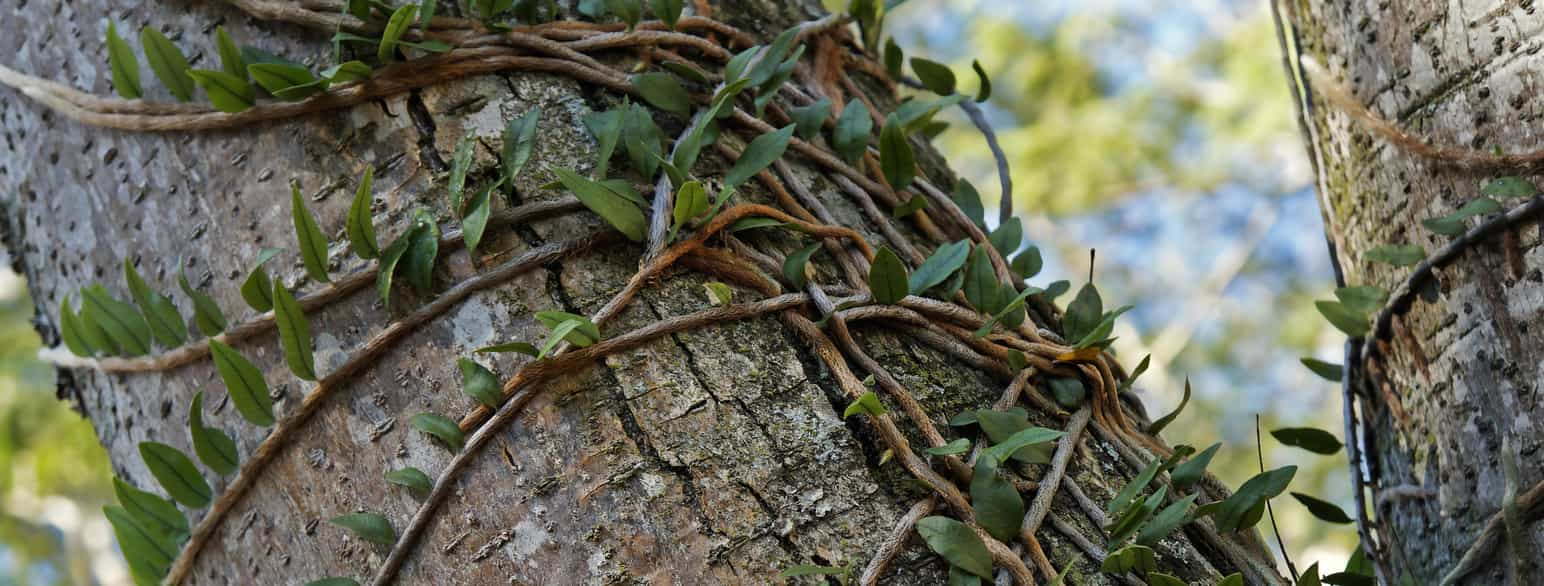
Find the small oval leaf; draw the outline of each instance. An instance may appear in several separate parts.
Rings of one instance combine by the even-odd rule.
[[[412,417],[410,421],[412,426],[439,439],[455,451],[459,451],[464,446],[464,435],[455,422],[443,416],[432,413],[421,413]]]
[[[497,377],[492,371],[473,361],[465,358],[459,358],[458,365],[462,376],[463,392],[485,405],[491,407],[498,407],[501,401],[502,395]]]
[[[395,530],[389,520],[379,514],[359,512],[337,516],[329,520],[330,524],[350,530],[360,538],[373,543],[384,545],[393,545],[396,540]]]

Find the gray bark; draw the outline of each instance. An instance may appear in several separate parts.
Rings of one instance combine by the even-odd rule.
[[[1371,361],[1360,364],[1362,407],[1370,419],[1370,470],[1375,492],[1410,484],[1434,493],[1432,498],[1390,498],[1376,513],[1376,527],[1391,543],[1390,566],[1418,584],[1436,584],[1457,562],[1490,517],[1499,511],[1506,492],[1500,456],[1504,438],[1519,455],[1523,491],[1544,479],[1544,465],[1537,456],[1544,405],[1544,328],[1540,328],[1544,257],[1538,223],[1528,220],[1476,243],[1424,285],[1409,308],[1398,312],[1389,336],[1376,340]],[[1516,154],[1538,149],[1539,30],[1544,21],[1531,3],[1362,2],[1336,3],[1293,2],[1290,11],[1305,54],[1318,60],[1370,110],[1427,144]],[[1379,140],[1315,90],[1307,122],[1312,135],[1310,154],[1316,159],[1326,223],[1347,283],[1395,289],[1411,271],[1367,260],[1367,251],[1382,245],[1411,243],[1433,252],[1451,240],[1421,227],[1421,219],[1444,216],[1477,197],[1480,187],[1497,175],[1526,174],[1526,170],[1469,172]],[[1465,583],[1501,584],[1508,564],[1505,548]],[[1535,569],[1543,560],[1544,530],[1532,525],[1526,532],[1526,550]],[[1397,489],[1392,494],[1420,494],[1421,490]]]
[[[881,464],[879,444],[865,424],[839,417],[847,401],[808,346],[773,316],[681,333],[559,380],[467,470],[401,572],[402,583],[766,583],[787,565],[865,565],[898,518],[923,494],[895,463]],[[467,79],[345,110],[219,132],[138,134],[90,128],[65,120],[12,92],[0,92],[0,180],[9,199],[7,242],[39,305],[38,327],[52,344],[60,301],[95,280],[122,294],[121,262],[136,257],[150,282],[171,293],[179,257],[235,322],[251,316],[237,290],[260,247],[288,247],[271,268],[288,285],[311,291],[298,257],[288,214],[288,181],[298,181],[333,244],[334,276],[367,266],[348,251],[340,235],[352,191],[364,168],[376,168],[377,224],[383,244],[400,231],[414,208],[428,207],[450,226],[442,170],[461,134],[474,129],[480,140],[474,176],[486,176],[495,164],[503,123],[535,106],[544,109],[534,159],[516,185],[520,202],[554,198],[546,166],[589,169],[595,154],[579,116],[619,100],[559,76],[513,73]],[[458,417],[474,404],[462,394],[454,360],[487,343],[546,338],[531,313],[549,308],[591,314],[636,271],[641,248],[618,245],[551,264],[468,301],[412,334],[326,403],[219,527],[215,540],[200,553],[190,583],[301,583],[327,575],[370,576],[388,550],[358,540],[325,519],[355,510],[382,513],[400,529],[419,507],[408,493],[381,480],[384,472],[410,464],[435,475],[452,455],[407,424],[408,417],[425,410]],[[222,23],[238,41],[311,63],[327,60],[325,34],[251,20],[227,5],[211,2],[97,3],[27,0],[0,5],[11,34],[0,38],[0,54],[10,67],[105,95],[111,92],[103,40],[109,17],[125,32],[145,23],[176,32],[196,67],[214,67],[213,26]],[[267,433],[235,415],[211,363],[201,361],[166,372],[122,375],[62,370],[61,392],[93,422],[119,476],[144,489],[157,489],[134,447],[146,439],[191,451],[184,417],[194,392],[206,391],[207,422],[230,432],[248,455]],[[961,410],[990,405],[1005,384],[891,331],[864,324],[859,340],[915,393],[939,426]],[[390,309],[378,305],[372,288],[308,316],[317,341],[318,370],[325,374],[393,318],[426,301],[399,287]],[[606,332],[618,332],[705,307],[702,275],[678,269],[649,289]],[[1069,472],[1092,498],[1103,504],[1135,471],[1107,443],[1087,436]],[[502,259],[550,241],[604,227],[588,212],[492,232],[481,249]],[[718,15],[766,38],[812,13],[804,4],[723,2]],[[258,363],[276,390],[278,412],[293,408],[310,386],[290,377],[273,334],[245,342],[238,349]],[[1180,533],[1158,547],[1165,568],[1187,578],[1206,581],[1233,570]],[[795,159],[796,172],[842,222],[882,241],[856,205],[816,169]],[[945,565],[914,537],[886,580],[906,585],[944,581]],[[1051,560],[1103,583],[1097,565],[1048,524],[1038,534]],[[442,258],[435,279],[439,290],[476,273],[480,262],[459,251]],[[1051,513],[1100,545],[1104,537],[1062,490]],[[527,358],[502,354],[485,363],[509,377]],[[779,257],[800,243],[781,235],[765,243]],[[144,70],[148,98],[169,99]],[[746,190],[752,200],[771,199],[754,181]],[[206,475],[218,491],[228,481]]]

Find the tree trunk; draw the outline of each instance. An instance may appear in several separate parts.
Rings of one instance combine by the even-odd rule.
[[[1374,285],[1394,292],[1408,281],[1411,298],[1391,302],[1390,318],[1367,337],[1368,352],[1354,359],[1356,401],[1362,413],[1373,511],[1390,580],[1406,576],[1416,584],[1436,584],[1455,569],[1488,524],[1492,527],[1477,568],[1460,583],[1499,584],[1517,561],[1539,568],[1544,534],[1538,526],[1520,527],[1518,543],[1497,539],[1498,515],[1509,492],[1503,468],[1504,449],[1510,449],[1521,467],[1516,500],[1527,523],[1537,516],[1536,483],[1544,478],[1544,464],[1538,457],[1544,385],[1544,328],[1540,328],[1544,255],[1535,213],[1507,222],[1492,214],[1465,224],[1474,234],[1430,273],[1372,261],[1368,252],[1385,245],[1419,244],[1430,258],[1456,240],[1423,227],[1420,220],[1445,216],[1480,196],[1480,188],[1494,178],[1538,172],[1536,158],[1521,153],[1537,148],[1538,29],[1544,20],[1530,3],[1362,2],[1289,2],[1284,11],[1297,35],[1301,54],[1313,60],[1299,72],[1311,96],[1305,116],[1329,236],[1346,285]],[[1539,202],[1499,199],[1505,210]],[[1390,122],[1397,130],[1378,131],[1374,118]],[[1537,583],[1538,569],[1514,583]]]
[[[397,574],[403,583],[765,583],[795,564],[866,567],[899,521],[929,494],[889,455],[873,422],[842,416],[852,391],[786,315],[769,314],[674,333],[537,386],[536,399],[468,459]],[[510,71],[449,81],[343,109],[226,130],[142,133],[87,127],[10,92],[0,108],[6,128],[0,180],[12,195],[7,243],[39,306],[38,328],[55,345],[60,302],[94,281],[120,294],[123,259],[137,259],[142,274],[162,291],[173,291],[179,259],[235,322],[254,320],[237,291],[262,247],[287,248],[269,268],[284,284],[304,293],[324,288],[304,276],[289,215],[289,182],[296,181],[333,245],[331,273],[337,281],[375,266],[347,251],[342,234],[352,192],[365,169],[375,169],[376,221],[383,245],[406,226],[414,208],[428,208],[451,230],[444,174],[459,137],[471,130],[479,140],[470,186],[495,175],[503,125],[534,107],[543,109],[533,157],[500,210],[568,197],[541,187],[554,179],[548,167],[592,168],[597,149],[580,116],[621,102],[618,92],[556,74]],[[213,529],[192,560],[189,584],[301,583],[329,575],[369,577],[385,564],[392,548],[365,543],[326,520],[355,510],[383,514],[402,533],[423,502],[381,478],[387,471],[413,465],[436,477],[456,455],[407,423],[421,411],[458,417],[476,405],[461,392],[456,360],[485,345],[513,340],[542,341],[548,333],[532,313],[552,309],[592,316],[638,272],[643,247],[613,240],[591,249],[546,259],[509,281],[459,300],[394,343],[325,398],[261,471],[219,521],[205,522],[209,509],[189,511],[192,523]],[[105,96],[111,93],[104,39],[109,18],[124,36],[142,23],[169,31],[198,68],[217,68],[212,29],[221,23],[238,42],[325,66],[330,32],[259,20],[224,2],[92,3],[31,0],[6,6],[12,34],[0,40],[9,67]],[[205,391],[205,421],[232,434],[247,461],[271,433],[239,418],[211,362],[201,358],[170,369],[118,374],[83,368],[61,370],[60,392],[92,420],[120,478],[147,490],[159,488],[138,455],[137,443],[153,439],[192,453],[185,417],[195,392]],[[474,257],[458,248],[442,255],[429,296],[399,287],[385,308],[370,286],[308,313],[321,375],[348,363],[367,341],[476,276],[531,251],[608,228],[596,215],[572,211],[492,229]],[[1012,378],[998,356],[972,366],[899,328],[866,321],[852,325],[859,345],[912,392],[931,422],[952,439],[951,415],[994,404]],[[652,281],[626,310],[602,329],[608,338],[708,307],[703,284],[717,278],[679,266]],[[1109,583],[1081,541],[1103,546],[1105,533],[1065,489],[1035,535],[1051,563]],[[1067,476],[1101,507],[1152,456],[1089,432],[1074,452]],[[836,180],[836,174],[789,150],[789,176],[835,219],[876,244],[887,240],[880,226]],[[1193,526],[1158,544],[1161,565],[1184,579],[1209,582],[1238,569],[1221,548],[1233,543]],[[297,412],[314,386],[290,376],[275,333],[266,331],[234,345],[265,372],[280,414]],[[818,3],[723,1],[714,14],[766,41],[784,27],[819,16]],[[908,530],[900,557],[882,573],[887,584],[942,584],[948,567]],[[751,247],[777,260],[803,245],[794,235],[744,235]],[[1037,388],[1026,404],[1039,425],[1065,428],[1068,414],[1048,412]],[[825,257],[818,257],[816,282],[864,288]],[[476,355],[506,379],[530,361],[517,354]],[[900,237],[927,252],[936,246],[911,222],[897,222]],[[767,185],[752,181],[739,197],[778,205]],[[930,444],[913,421],[895,418],[917,451]],[[961,227],[934,213],[950,240],[966,237]],[[237,480],[204,472],[218,494]],[[952,183],[945,169],[927,168],[936,185]],[[144,71],[149,100],[166,97]],[[737,302],[764,295],[736,285]],[[662,115],[661,123],[672,137],[683,125]],[[833,250],[851,256],[857,250],[833,238]],[[879,80],[854,73],[864,87],[883,88]],[[813,307],[800,305],[793,314],[820,319]],[[630,66],[627,50],[602,55]],[[722,169],[725,161],[705,155],[704,167]],[[895,414],[904,407],[882,392]]]

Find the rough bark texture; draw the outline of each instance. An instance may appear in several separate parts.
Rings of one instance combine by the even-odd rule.
[[[1500,455],[1504,437],[1520,455],[1522,488],[1544,479],[1544,462],[1538,458],[1544,384],[1544,278],[1539,224],[1529,220],[1477,243],[1435,274],[1410,308],[1397,314],[1390,337],[1374,341],[1373,359],[1361,371],[1374,374],[1361,402],[1371,417],[1371,474],[1378,488],[1414,484],[1435,492],[1435,498],[1399,498],[1377,511],[1379,531],[1393,539],[1391,566],[1420,584],[1435,584],[1457,562],[1488,518],[1500,510],[1505,488]],[[1540,34],[1544,21],[1531,2],[1416,2],[1293,2],[1289,8],[1305,54],[1324,64],[1361,104],[1428,144],[1517,153],[1538,149]],[[1368,261],[1366,252],[1381,245],[1412,243],[1432,252],[1451,240],[1421,227],[1421,219],[1444,216],[1477,197],[1481,186],[1495,176],[1522,172],[1468,173],[1378,140],[1315,91],[1307,122],[1313,135],[1311,153],[1317,160],[1326,221],[1348,284],[1396,288],[1411,270]],[[1504,552],[1467,581],[1476,584],[1502,583]],[[1537,525],[1528,530],[1528,550],[1538,568],[1544,533]]]
[[[896,521],[923,493],[896,464],[885,464],[867,425],[838,416],[848,402],[808,346],[773,316],[681,333],[550,384],[547,392],[471,466],[401,572],[402,583],[766,583],[792,564],[851,564],[860,571]],[[350,196],[363,169],[376,168],[377,222],[384,245],[420,206],[449,223],[442,171],[458,137],[472,129],[480,139],[474,177],[491,174],[504,122],[538,105],[543,111],[534,158],[517,182],[517,201],[549,199],[547,165],[589,169],[595,152],[579,116],[620,100],[565,78],[512,72],[468,79],[342,111],[220,132],[137,134],[90,128],[62,120],[13,92],[0,92],[0,181],[9,199],[7,240],[15,266],[29,277],[46,341],[54,342],[58,307],[76,288],[99,280],[121,295],[121,260],[136,257],[145,276],[164,291],[172,291],[178,258],[236,322],[251,315],[236,290],[262,246],[289,248],[270,268],[288,285],[309,291],[290,227],[287,183],[298,181],[333,244],[334,276],[363,268],[341,237]],[[459,415],[473,405],[460,389],[455,359],[487,343],[545,338],[531,313],[549,308],[591,314],[637,270],[640,247],[622,245],[556,262],[473,298],[407,337],[327,403],[234,510],[198,559],[191,583],[300,583],[327,575],[369,576],[386,554],[325,520],[354,510],[382,513],[401,529],[419,505],[407,492],[381,480],[384,472],[411,464],[434,475],[451,455],[406,421],[419,411]],[[312,63],[327,60],[325,34],[252,20],[224,4],[209,2],[85,3],[52,0],[10,0],[0,6],[8,31],[0,44],[7,65],[103,95],[111,93],[103,41],[109,17],[129,32],[143,22],[173,32],[196,66],[213,67],[213,26],[222,23],[238,41]],[[61,391],[92,420],[119,476],[145,489],[157,486],[135,452],[137,442],[154,439],[190,451],[185,417],[193,393],[206,390],[207,421],[230,432],[247,455],[267,433],[237,416],[211,363],[201,361],[166,372],[110,376],[83,370],[63,372]],[[915,392],[938,425],[962,410],[990,405],[1006,384],[881,327],[859,325],[861,343]],[[426,301],[400,288],[384,309],[369,288],[308,317],[317,340],[318,371],[325,373],[393,318]],[[617,332],[706,306],[702,275],[676,270],[647,291],[608,331]],[[546,242],[604,228],[593,214],[580,213],[491,233],[480,249],[495,262]],[[1102,504],[1136,471],[1090,433],[1069,473]],[[765,38],[815,12],[804,4],[723,2],[718,15]],[[309,387],[289,375],[271,334],[240,345],[274,383],[279,413],[294,407]],[[1183,577],[1209,581],[1234,569],[1199,551],[1180,532],[1157,547],[1164,565]],[[857,206],[817,171],[794,158],[796,173],[842,222],[880,240]],[[901,584],[938,584],[946,566],[914,538],[888,575]],[[1038,534],[1051,560],[1103,583],[1095,564],[1048,524]],[[441,258],[437,291],[476,273],[482,261],[459,251]],[[1051,512],[1097,543],[1104,537],[1062,490]],[[506,377],[527,358],[501,354],[485,361]],[[762,245],[779,256],[801,245],[791,236],[771,236]],[[145,70],[148,99],[168,99]],[[770,199],[753,181],[748,198]],[[822,279],[838,280],[832,267],[822,266]],[[681,123],[661,118],[672,137]]]

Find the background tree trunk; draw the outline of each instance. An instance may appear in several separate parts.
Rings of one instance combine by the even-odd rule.
[[[860,571],[901,516],[925,494],[896,463],[882,463],[880,444],[868,424],[839,417],[848,400],[808,345],[773,316],[687,331],[610,358],[581,374],[552,381],[540,399],[477,456],[401,571],[403,583],[765,583],[793,564],[852,565]],[[341,229],[358,176],[373,166],[382,244],[401,231],[415,207],[432,209],[450,226],[442,172],[458,138],[470,129],[480,141],[473,175],[483,177],[496,164],[504,122],[537,106],[543,110],[534,158],[516,184],[517,203],[551,199],[549,166],[589,169],[596,153],[579,117],[618,103],[621,97],[552,74],[512,73],[469,78],[347,109],[226,131],[140,134],[90,128],[61,118],[11,91],[1,103],[0,181],[12,196],[7,244],[39,304],[38,327],[52,344],[60,302],[95,280],[122,294],[122,259],[138,259],[141,272],[162,291],[172,291],[179,258],[234,322],[251,317],[237,290],[261,247],[288,247],[270,268],[287,286],[316,290],[301,269],[288,213],[288,183],[296,180],[332,240],[333,275],[345,275],[369,265],[346,251]],[[369,576],[388,550],[364,543],[325,520],[350,511],[380,512],[401,529],[419,502],[381,479],[384,472],[410,464],[435,475],[452,455],[407,424],[420,411],[458,416],[473,405],[460,391],[455,360],[488,343],[546,338],[532,312],[551,308],[590,315],[637,270],[641,247],[620,244],[547,264],[493,290],[474,295],[404,339],[323,404],[304,434],[281,452],[201,551],[189,581],[200,584],[299,583],[329,575]],[[325,33],[254,20],[228,5],[214,2],[93,3],[29,0],[0,7],[13,34],[0,39],[9,66],[106,96],[111,93],[104,39],[109,18],[127,35],[142,23],[169,31],[197,67],[214,67],[213,28],[220,23],[240,42],[314,64],[329,60]],[[238,418],[210,362],[199,362],[164,372],[110,375],[88,370],[61,371],[60,392],[92,420],[119,476],[142,488],[157,488],[135,449],[144,439],[168,443],[191,453],[185,418],[194,392],[206,391],[207,421],[232,433],[246,456],[268,433]],[[883,327],[858,326],[859,342],[910,388],[940,427],[955,413],[993,404],[1007,381],[981,372]],[[369,288],[309,316],[321,373],[327,373],[391,320],[428,301],[400,288],[385,309]],[[475,259],[460,251],[442,257],[435,279],[437,292],[525,250],[604,227],[595,215],[583,212],[491,232]],[[675,270],[646,291],[606,332],[619,332],[706,307],[702,274]],[[1102,545],[1105,533],[1061,490],[1051,513],[1063,529],[1042,526],[1037,536],[1058,568],[1072,564],[1095,582],[1109,581],[1063,530]],[[1086,434],[1068,474],[1101,505],[1137,471],[1102,439]],[[783,28],[819,13],[815,3],[721,2],[715,15],[767,39]],[[1191,545],[1195,531],[1178,533],[1158,546],[1163,565],[1184,578],[1208,581],[1234,570],[1215,549]],[[239,345],[274,385],[278,413],[293,409],[311,386],[291,378],[271,333]],[[817,168],[791,156],[795,175],[844,223],[881,242],[878,227]],[[941,584],[947,567],[914,537],[888,575],[903,584]],[[792,236],[771,236],[762,247],[778,258],[801,245]],[[491,358],[495,370],[508,377],[527,359],[507,354]],[[743,191],[753,201],[772,200],[754,181]],[[168,99],[145,71],[147,99]],[[1057,415],[1035,412],[1039,424],[1061,428]],[[841,280],[833,267],[821,266],[821,280]],[[229,480],[207,475],[219,492]],[[946,169],[929,172],[948,186]]]
[[[1371,360],[1360,364],[1359,403],[1369,419],[1369,466],[1375,494],[1432,494],[1428,497],[1375,499],[1378,532],[1392,543],[1390,566],[1419,584],[1435,584],[1454,567],[1506,496],[1501,456],[1504,439],[1519,455],[1523,491],[1544,479],[1544,463],[1538,456],[1544,412],[1544,329],[1540,327],[1544,257],[1538,224],[1530,219],[1479,240],[1417,287],[1415,303],[1396,312],[1388,333],[1372,340]],[[1516,154],[1538,149],[1539,30],[1544,20],[1529,3],[1363,2],[1290,2],[1286,12],[1298,34],[1302,54],[1313,58],[1375,114],[1429,145]],[[1412,270],[1369,261],[1367,252],[1382,245],[1417,244],[1431,254],[1452,240],[1422,227],[1419,220],[1444,216],[1479,196],[1480,187],[1497,176],[1524,174],[1537,169],[1466,170],[1378,138],[1346,114],[1354,110],[1325,99],[1329,84],[1313,85],[1307,120],[1328,232],[1348,284],[1396,289]],[[1502,584],[1505,546],[1469,583]],[[1544,530],[1527,528],[1527,557],[1539,568]],[[1508,209],[1522,202],[1501,200]]]

